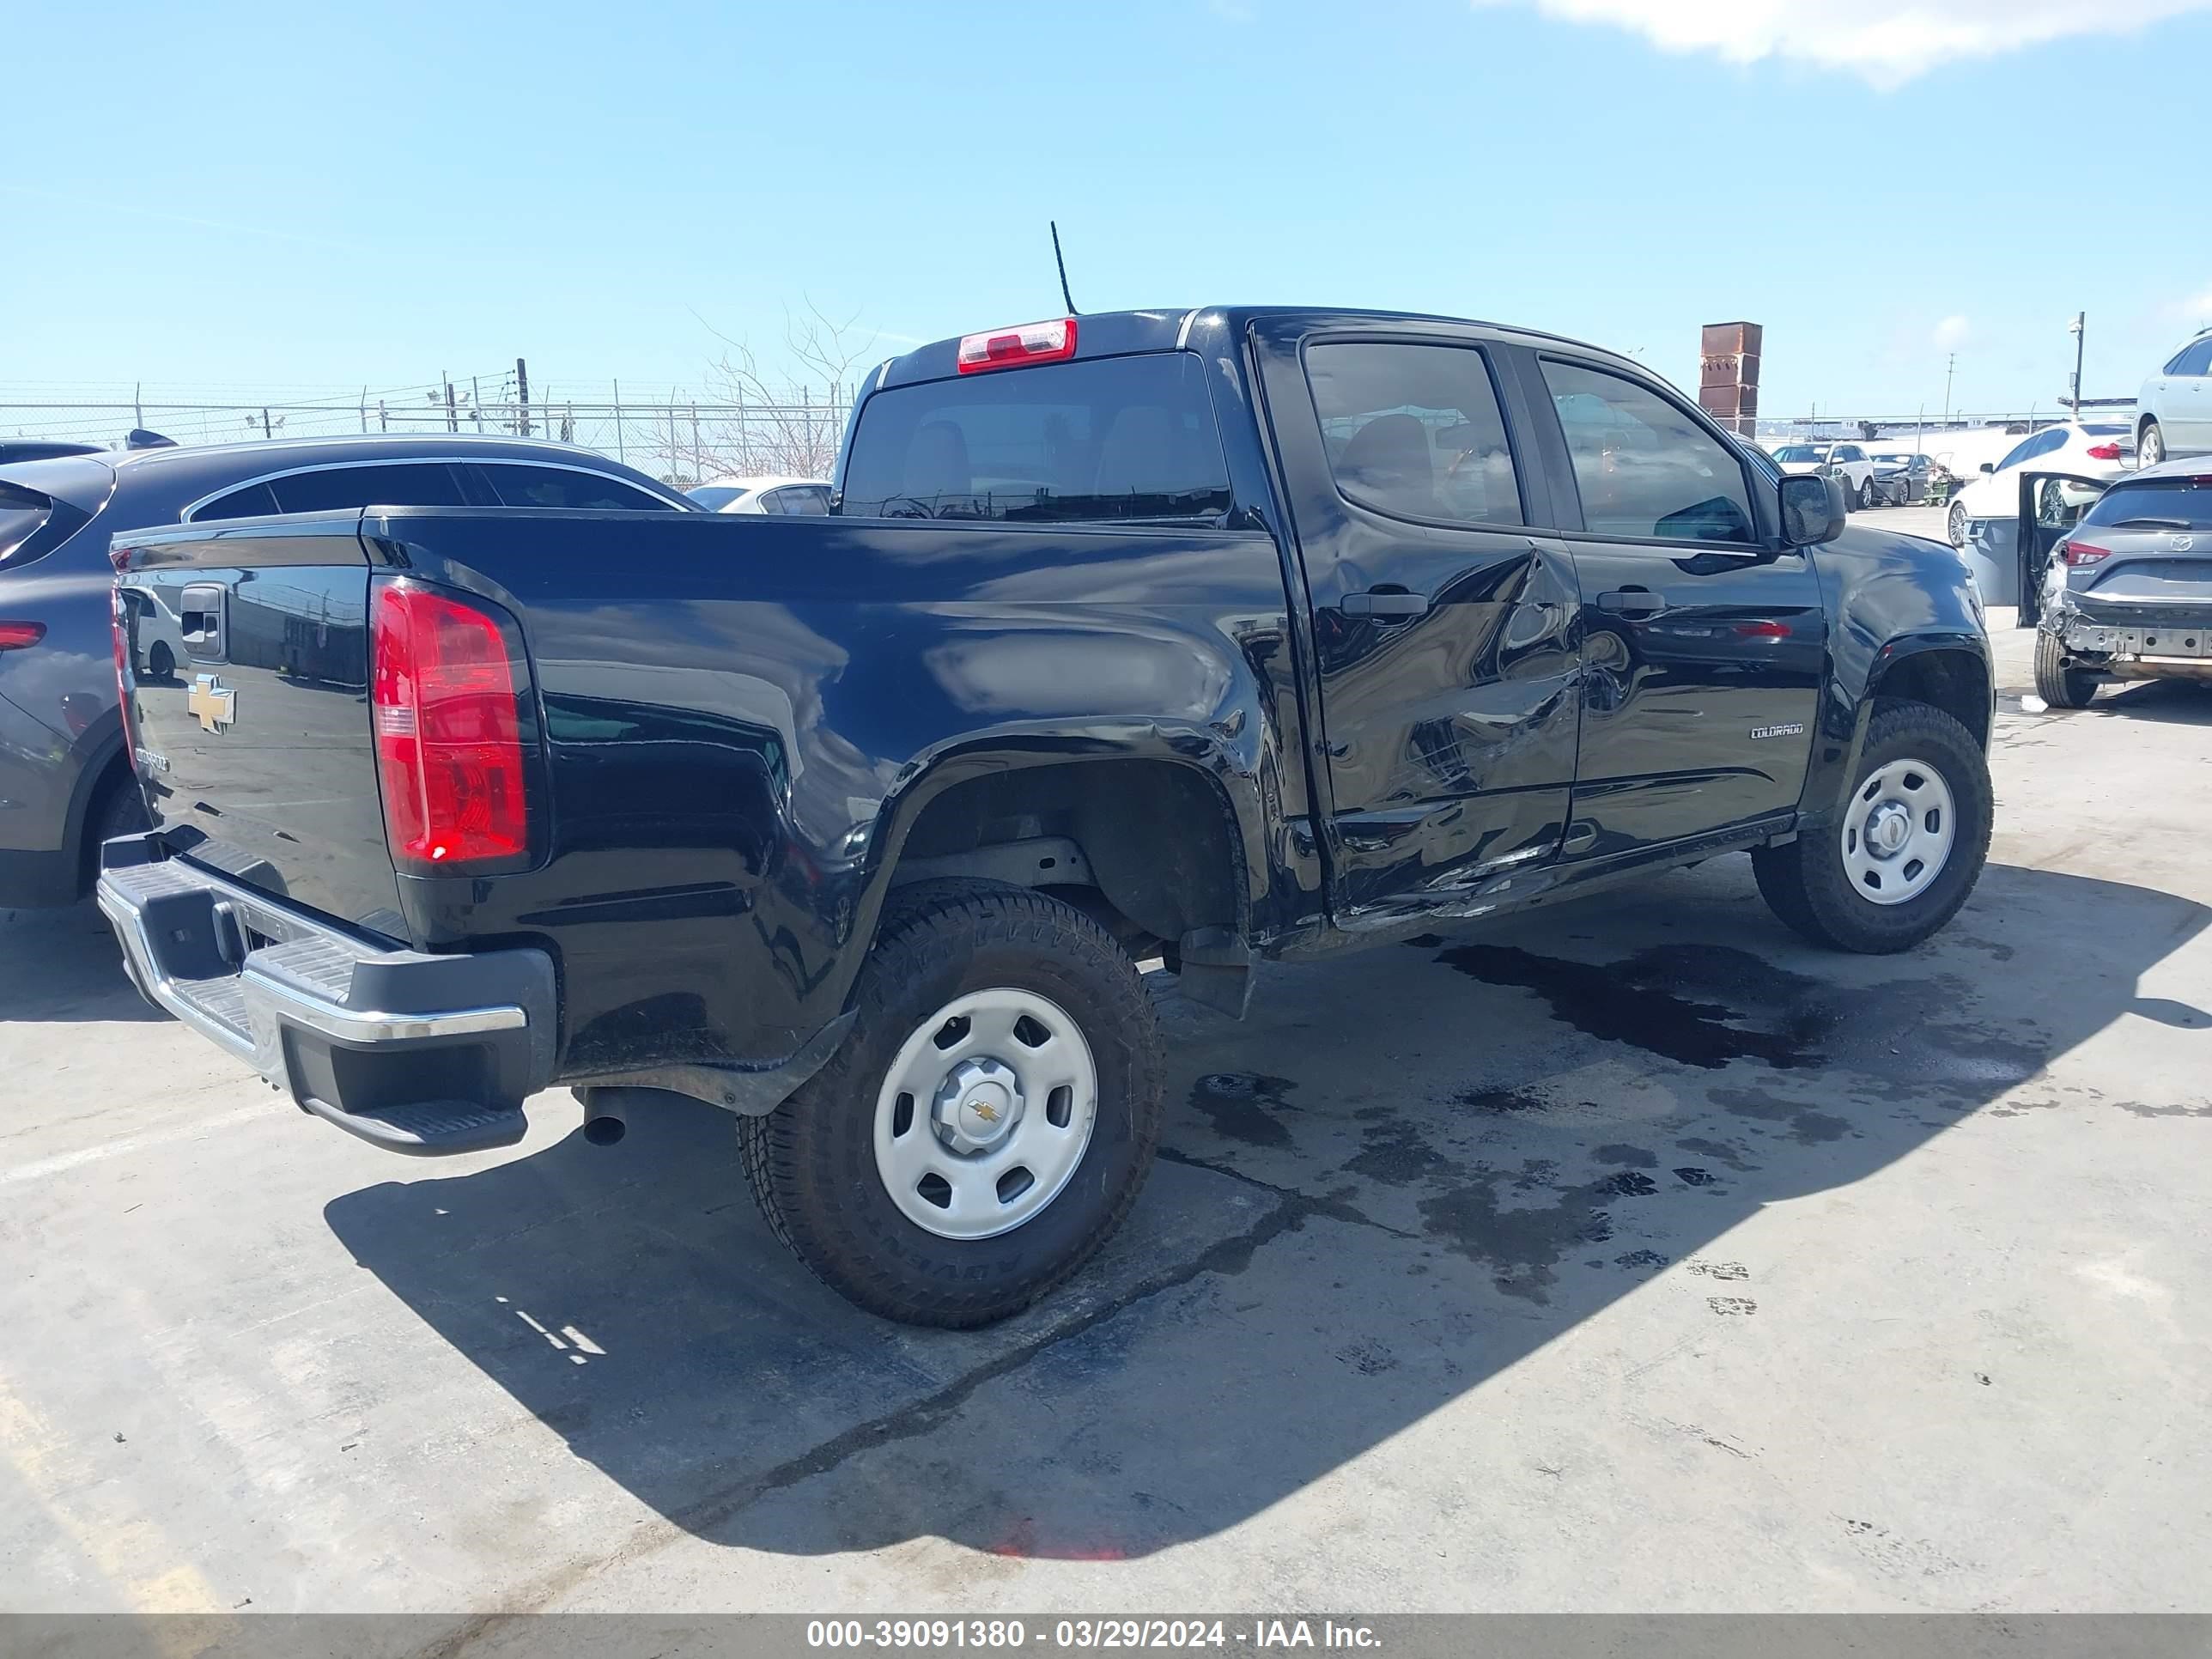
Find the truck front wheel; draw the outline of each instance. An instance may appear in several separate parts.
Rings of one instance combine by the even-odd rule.
[[[957,1328],[985,1325],[1024,1309],[1078,1269],[1121,1224],[1151,1168],[1164,1115],[1164,1056],[1156,1014],[1134,964],[1097,922],[1070,906],[1028,890],[976,882],[931,882],[896,892],[859,981],[855,1029],[828,1066],[773,1115],[739,1120],[741,1161],[770,1228],[819,1279],[860,1307],[902,1322]]]
[[[1814,943],[1861,953],[1891,953],[1911,948],[1941,929],[1966,902],[1985,862],[1991,826],[1992,797],[1985,757],[1970,733],[1954,718],[1925,703],[1893,702],[1881,705],[1870,723],[1855,785],[1834,820],[1782,846],[1755,849],[1752,855],[1759,891],[1778,918]]]

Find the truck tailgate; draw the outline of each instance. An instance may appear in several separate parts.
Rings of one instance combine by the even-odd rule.
[[[118,599],[126,706],[139,772],[155,823],[173,846],[240,883],[380,933],[402,933],[394,866],[386,848],[368,692],[368,561],[356,513],[325,518],[300,518],[118,536],[115,548],[129,556]]]

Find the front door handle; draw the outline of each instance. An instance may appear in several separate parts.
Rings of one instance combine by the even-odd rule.
[[[1424,614],[1430,609],[1431,600],[1427,595],[1401,591],[1379,589],[1344,595],[1339,607],[1344,615],[1403,621]]]
[[[1596,598],[1597,607],[1607,613],[1627,617],[1648,617],[1656,615],[1667,608],[1663,596],[1642,588],[1602,592]]]

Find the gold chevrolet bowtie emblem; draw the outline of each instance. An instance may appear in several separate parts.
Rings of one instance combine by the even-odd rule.
[[[998,1110],[982,1100],[979,1099],[969,1103],[969,1109],[988,1123],[995,1123],[1000,1115]]]
[[[234,721],[235,710],[235,690],[223,686],[217,677],[201,673],[195,677],[187,695],[186,709],[198,720],[204,731],[216,733]]]

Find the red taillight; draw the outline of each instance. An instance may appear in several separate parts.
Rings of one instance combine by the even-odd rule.
[[[2085,453],[2089,459],[2103,461],[2113,461],[2121,459],[2123,451],[2118,441],[2091,447]]]
[[[959,340],[957,368],[963,374],[1072,358],[1076,350],[1077,325],[1074,318],[1025,324],[1014,328],[968,335]]]
[[[2109,556],[2111,550],[2093,544],[2069,542],[2063,551],[2065,563],[2070,567],[2078,567],[2094,564]]]
[[[29,621],[0,620],[0,651],[25,648],[37,644],[46,635],[46,625],[40,623]]]
[[[372,608],[372,705],[383,805],[392,854],[403,866],[445,869],[517,859],[529,851],[528,822],[517,656],[499,619],[471,603],[402,579],[378,583]]]

